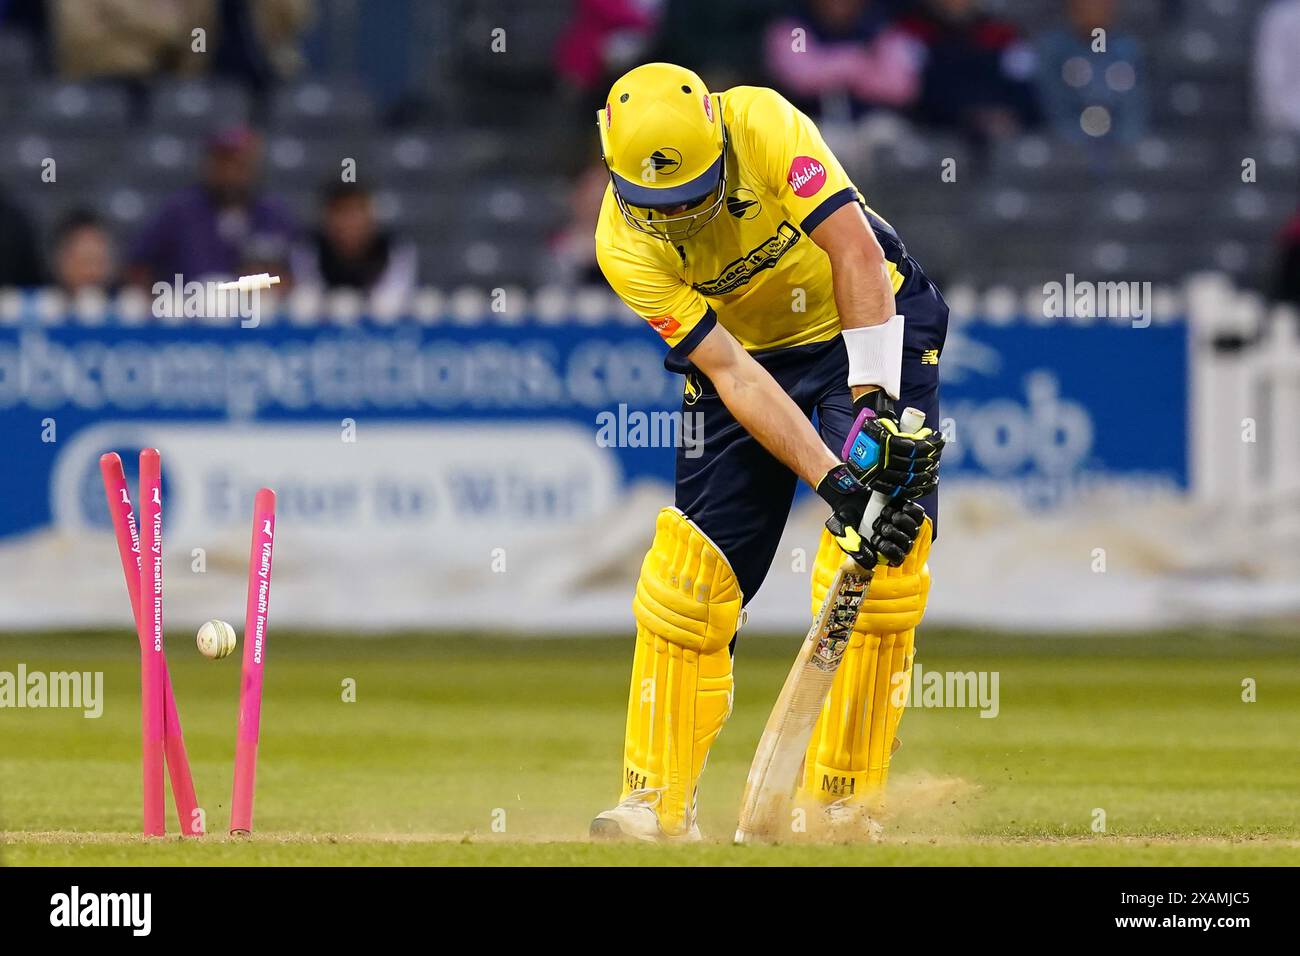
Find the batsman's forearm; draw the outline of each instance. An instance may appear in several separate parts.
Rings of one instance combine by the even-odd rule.
[[[892,286],[884,260],[865,252],[859,255],[844,256],[832,261],[833,290],[842,328],[860,328],[886,323],[895,313],[895,303]]]
[[[840,463],[823,442],[807,417],[762,367],[754,363],[751,368],[742,367],[713,380],[719,396],[738,422],[774,456],[814,488],[829,470]]]
[[[859,328],[882,324],[894,315],[896,309],[892,286],[884,261],[867,255],[836,263],[832,268],[834,291],[842,328]],[[856,385],[851,387],[852,398],[856,400],[863,394],[878,389],[876,385]]]

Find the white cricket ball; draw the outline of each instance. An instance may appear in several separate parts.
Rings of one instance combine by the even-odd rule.
[[[242,276],[235,280],[219,283],[218,290],[225,291],[255,292],[268,289],[281,282],[280,277],[264,273]]]
[[[197,632],[196,641],[199,652],[209,659],[217,660],[228,656],[235,650],[237,642],[235,631],[229,623],[221,620],[211,620],[204,623]]]

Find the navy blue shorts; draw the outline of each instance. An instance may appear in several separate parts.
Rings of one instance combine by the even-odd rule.
[[[725,554],[737,576],[746,603],[754,596],[769,570],[785,525],[799,479],[765,449],[734,419],[704,375],[691,370],[681,411],[702,414],[702,449],[696,447],[689,458],[685,445],[677,450],[675,503]],[[806,415],[815,420],[825,443],[838,458],[855,417],[847,380],[847,356],[841,336],[825,343],[753,354]],[[919,292],[898,297],[897,306],[905,321],[900,410],[911,405],[924,412],[928,426],[939,429],[938,360],[946,334],[948,309],[935,287],[921,276]],[[938,530],[938,492],[919,500]]]

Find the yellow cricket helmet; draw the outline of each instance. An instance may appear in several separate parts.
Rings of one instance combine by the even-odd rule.
[[[603,157],[611,179],[614,194],[624,218],[634,228],[673,243],[693,236],[720,212],[726,196],[726,136],[717,99],[694,71],[673,64],[651,63],[632,69],[614,83],[605,106],[597,115]]]

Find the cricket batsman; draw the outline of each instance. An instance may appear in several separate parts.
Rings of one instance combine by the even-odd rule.
[[[876,573],[806,755],[799,797],[821,811],[838,835],[872,837],[905,697],[894,689],[910,676],[915,631],[925,611],[937,506],[938,364],[946,334],[948,307],[889,223],[868,207],[810,120],[772,89],[744,86],[712,94],[697,74],[680,66],[654,62],[634,69],[615,82],[598,117],[602,154],[610,176],[596,231],[598,261],[612,288],[666,341],[666,368],[685,375],[683,411],[701,413],[703,454],[676,453],[675,506],[661,510],[633,600],[637,632],[628,708],[621,799],[592,822],[592,836],[657,841],[698,840],[696,788],[711,746],[732,709],[734,642],[746,603],[756,594],[773,559],[800,478],[814,488],[831,509],[812,573],[812,606],[815,614],[845,553]],[[857,533],[870,496],[885,495],[889,501],[869,532]],[[927,428],[902,432],[895,412],[911,405],[925,413]]]

